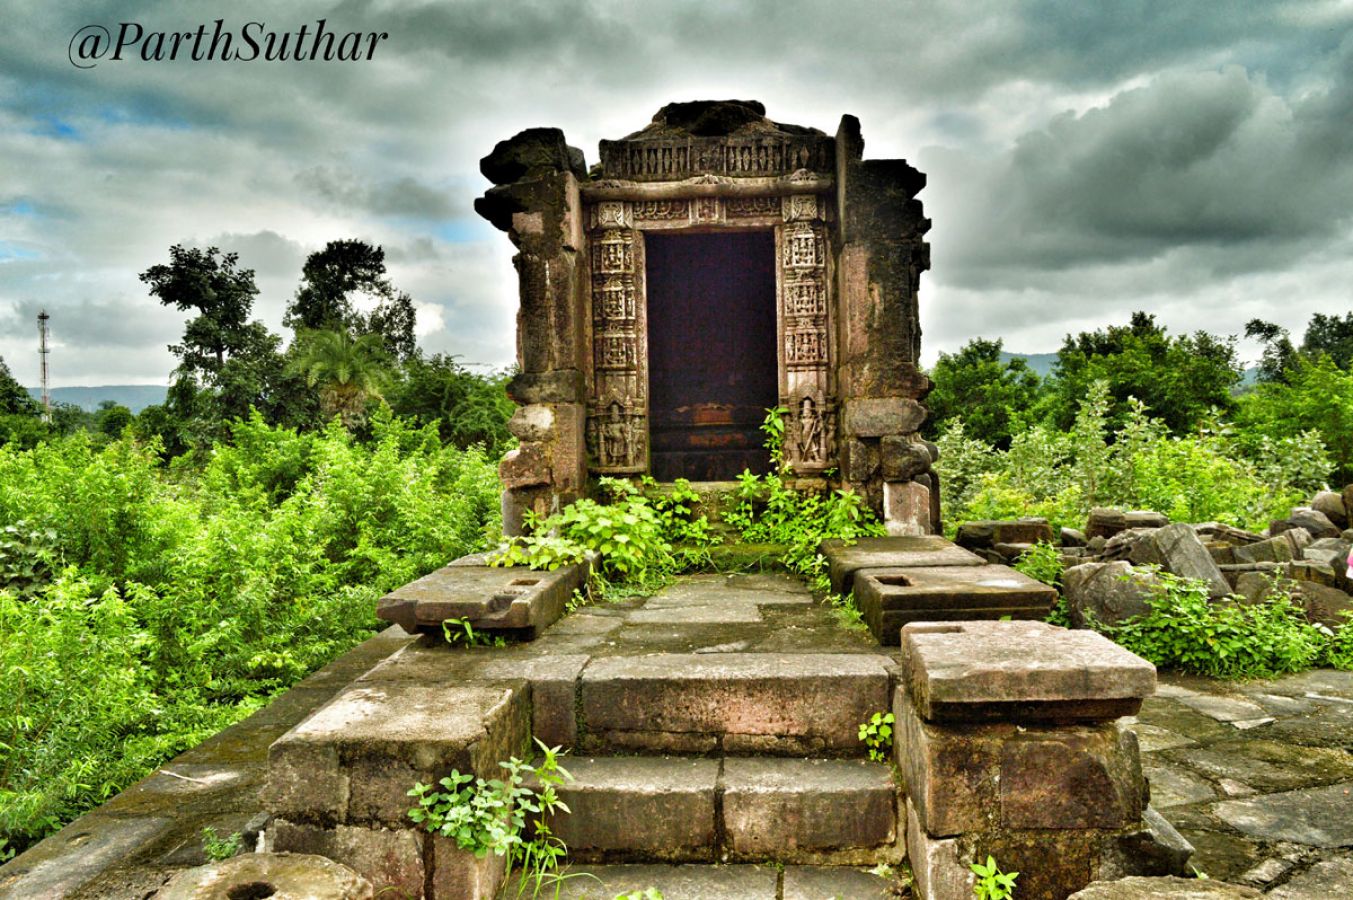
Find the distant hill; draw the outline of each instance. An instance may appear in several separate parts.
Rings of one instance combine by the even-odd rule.
[[[127,407],[134,413],[138,413],[147,406],[164,403],[168,387],[157,385],[103,385],[99,386],[76,386],[51,388],[51,395],[53,402],[67,403],[94,412],[102,401],[109,400]],[[28,392],[36,399],[40,399],[40,388],[28,387]]]
[[[1057,359],[1057,353],[1045,353],[1029,354],[1013,353],[1002,351],[1000,359],[1004,362],[1017,358],[1025,359],[1027,365],[1041,377],[1045,377],[1050,374]]]

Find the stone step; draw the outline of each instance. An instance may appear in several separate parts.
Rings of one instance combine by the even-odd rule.
[[[874,713],[890,708],[888,658],[865,653],[730,653],[649,654],[644,656],[593,658],[580,674],[578,699],[580,744],[583,752],[598,754],[635,752],[701,755],[714,753],[785,756],[860,756],[863,752],[857,727]]]
[[[644,892],[650,889],[668,900],[824,900],[831,897],[852,900],[884,900],[898,896],[896,879],[877,875],[859,868],[836,866],[787,866],[781,871],[777,866],[688,864],[682,865],[573,865],[564,872],[557,896],[558,900],[611,900],[618,896],[644,897]],[[523,891],[514,880],[505,885],[498,896],[506,900],[531,895],[532,886],[528,884]],[[540,891],[541,896],[556,898],[555,885],[547,882]]]
[[[683,862],[744,861],[794,863],[873,864],[900,860],[902,843],[898,833],[898,793],[888,766],[863,760],[815,759],[648,757],[592,757],[564,760],[573,780],[558,790],[571,813],[557,815],[549,826],[568,845],[572,860],[618,862]]]

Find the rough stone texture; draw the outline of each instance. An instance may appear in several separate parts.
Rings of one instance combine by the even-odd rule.
[[[1016,520],[986,520],[967,522],[960,525],[954,540],[958,545],[970,549],[991,548],[999,544],[1032,544],[1042,542],[1050,543],[1054,540],[1052,530],[1047,520],[1043,518],[1032,517]]]
[[[1232,548],[1231,556],[1236,564],[1271,562],[1286,562],[1300,558],[1302,550],[1310,541],[1309,533],[1304,528],[1294,528],[1268,539],[1250,543]]]
[[[424,897],[425,875],[423,858],[425,837],[421,832],[405,829],[366,828],[341,825],[331,828],[317,827],[276,819],[269,830],[269,850],[322,856],[340,863],[356,872],[368,881],[378,895],[388,895],[390,891],[416,898]]]
[[[1088,539],[1100,538],[1107,539],[1128,528],[1126,516],[1121,509],[1097,507],[1090,510],[1087,521],[1087,526],[1085,532]]]
[[[580,700],[585,749],[641,749],[662,752],[705,752],[721,745],[725,750],[752,749],[765,753],[796,754],[806,751],[844,752],[858,749],[858,724],[888,704],[888,672],[879,658],[852,654],[803,654],[713,653],[709,654],[673,654],[595,659],[582,674]]]
[[[840,851],[871,850],[892,844],[896,837],[897,793],[887,766],[866,761],[816,759],[794,760],[726,758],[723,773],[722,829],[731,859],[810,861],[851,861],[849,854]],[[857,862],[884,861],[867,852]]]
[[[479,859],[472,852],[459,848],[454,839],[436,835],[425,838],[427,849],[425,856],[428,871],[426,900],[485,900],[496,896],[504,880],[506,859],[491,853]]]
[[[1294,509],[1286,519],[1273,522],[1270,527],[1270,534],[1274,536],[1293,529],[1304,528],[1313,539],[1328,537],[1338,537],[1342,531],[1324,513],[1308,507],[1299,507]]]
[[[1317,862],[1305,871],[1294,876],[1283,885],[1270,892],[1268,896],[1274,900],[1319,900],[1348,895],[1353,884],[1353,857],[1341,856]]]
[[[155,895],[157,900],[235,900],[242,896],[289,898],[309,898],[313,900],[373,900],[373,890],[369,881],[347,867],[321,856],[283,853],[267,854],[246,853],[220,862],[182,872],[174,877]],[[253,894],[245,893],[255,886]]]
[[[747,865],[720,866],[700,865],[598,865],[577,867],[570,870],[576,876],[565,881],[560,888],[558,900],[611,900],[621,894],[640,893],[652,887],[671,900],[777,900],[778,875],[775,867]],[[510,883],[506,891],[508,897],[517,897],[516,885]],[[554,898],[554,891],[551,885],[548,896]]]
[[[922,443],[897,435],[887,435],[880,440],[879,451],[882,476],[886,481],[907,481],[929,470],[932,460],[930,452]]]
[[[1311,508],[1327,517],[1334,526],[1341,529],[1348,527],[1350,523],[1343,496],[1339,493],[1331,491],[1323,491],[1316,494],[1311,503]]]
[[[789,866],[784,870],[782,900],[877,900],[888,900],[897,896],[893,882],[871,872],[844,867],[819,867]]]
[[[477,630],[514,630],[532,638],[559,618],[574,591],[583,585],[587,568],[582,565],[563,566],[552,571],[537,571],[516,567],[462,566],[450,565],[437,570],[382,597],[377,606],[377,616],[399,625],[411,634],[426,628],[439,629],[444,621],[455,618],[467,621]]]
[[[1086,534],[1079,530],[1067,527],[1060,528],[1059,543],[1064,548],[1081,548],[1085,546],[1088,540]]]
[[[169,817],[148,817],[131,820],[101,816],[96,812],[85,817],[0,868],[0,897],[11,898],[66,897],[120,859],[163,837],[172,825]]]
[[[1184,577],[1195,578],[1208,582],[1210,596],[1219,597],[1229,593],[1230,587],[1197,535],[1189,525],[1177,523],[1145,533],[1131,548],[1127,559],[1138,565],[1155,564],[1165,570]]]
[[[964,860],[957,839],[936,838],[927,834],[921,825],[912,802],[909,797],[905,804],[907,815],[906,837],[908,862],[912,872],[915,886],[914,895],[922,900],[959,900],[973,896],[975,877]]]
[[[498,143],[490,154],[481,160],[480,171],[494,185],[505,185],[536,174],[572,171],[578,178],[586,177],[586,168],[581,151],[567,145],[562,131],[557,128],[532,128],[521,131],[511,138]]]
[[[1327,848],[1353,845],[1353,818],[1348,815],[1353,789],[1353,781],[1328,786],[1287,792],[1249,799],[1224,801],[1212,805],[1211,810],[1216,817],[1241,832],[1269,841],[1281,840]]]
[[[1086,563],[1066,569],[1062,575],[1062,592],[1067,602],[1068,612],[1074,628],[1088,628],[1091,621],[1110,626],[1120,624],[1131,617],[1143,615],[1150,611],[1150,600],[1160,584],[1159,578],[1149,571],[1135,569],[1126,560],[1106,563]]]
[[[1040,622],[998,622],[918,623],[905,626],[902,633],[903,667],[906,685],[919,715],[927,721],[1055,721],[1104,720],[1134,714],[1155,688],[1155,667],[1093,631],[1070,631]]]
[[[928,414],[923,405],[914,400],[897,397],[871,399],[859,399],[848,401],[845,408],[844,426],[847,432],[857,437],[881,437],[887,435],[897,435],[916,432]]]
[[[1002,829],[1120,829],[1139,822],[1145,806],[1145,792],[1135,735],[1110,723],[1094,725],[1018,726],[1011,724],[971,725],[939,725],[921,721],[903,689],[899,688],[893,706],[897,721],[895,756],[920,824],[934,838]]]
[[[883,516],[885,528],[890,536],[916,536],[929,534],[933,531],[931,494],[929,488],[915,481],[899,482],[886,480],[883,484]]]
[[[506,391],[510,398],[520,405],[543,404],[571,404],[580,402],[585,396],[585,385],[583,373],[577,369],[570,368],[541,372],[524,372],[514,375],[506,384]]]
[[[550,828],[568,845],[571,858],[587,860],[624,850],[631,861],[638,859],[683,861],[712,860],[717,849],[715,797],[720,765],[719,760],[627,757],[569,759],[565,764],[575,780],[559,788],[559,794],[573,812],[554,816]]]
[[[883,645],[898,645],[902,626],[911,622],[1014,618],[1021,619],[1042,619],[1047,616],[1057,595],[1054,589],[1005,566],[986,565],[982,566],[957,566],[866,569],[857,573],[853,589],[856,603],[875,638]]]
[[[975,566],[984,564],[982,558],[959,547],[944,538],[929,536],[903,536],[861,539],[852,544],[834,539],[823,541],[820,551],[828,558],[832,588],[835,592],[845,594],[852,590],[856,573],[862,569],[907,567],[962,566]]]
[[[294,822],[321,825],[347,824],[407,826],[407,791],[416,780],[431,783],[455,769],[493,778],[499,764],[525,744],[529,729],[529,704],[521,687],[438,685],[391,682],[353,685],[277,740],[269,750],[269,775],[265,798],[269,812]]]
[[[1067,900],[1154,900],[1161,897],[1170,900],[1240,900],[1262,896],[1258,890],[1217,881],[1194,878],[1168,877],[1145,877],[1137,876],[1114,881],[1103,881],[1095,882],[1071,895]]]

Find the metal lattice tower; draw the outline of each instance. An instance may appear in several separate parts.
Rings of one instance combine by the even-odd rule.
[[[41,399],[43,410],[42,417],[43,421],[51,421],[51,404],[49,384],[48,356],[50,352],[48,344],[48,323],[50,316],[44,310],[40,311],[37,317],[38,322],[40,342],[39,346]]]

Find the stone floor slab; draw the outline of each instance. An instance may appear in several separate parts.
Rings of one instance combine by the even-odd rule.
[[[862,569],[921,566],[977,566],[986,563],[981,557],[939,536],[928,535],[863,538],[851,544],[835,539],[824,541],[820,549],[829,561],[830,578],[833,591],[839,594],[848,594],[853,590],[855,574]]]
[[[897,896],[895,880],[877,875],[865,870],[846,867],[824,867],[791,866],[784,868],[782,900],[886,900]]]
[[[1218,721],[1230,723],[1238,721],[1261,719],[1267,717],[1267,711],[1256,703],[1243,699],[1212,694],[1193,694],[1178,698],[1179,702]]]
[[[1353,896],[1353,856],[1343,855],[1319,861],[1306,870],[1294,876],[1286,883],[1270,892],[1267,896],[1273,900],[1328,900],[1332,898]]]
[[[1266,840],[1285,841],[1325,848],[1334,848],[1353,845],[1353,781],[1322,787],[1216,803],[1210,807],[1212,813],[1225,823],[1243,833]]]
[[[601,865],[569,867],[558,894],[559,900],[612,900],[618,895],[654,888],[667,900],[776,900],[778,888],[778,873],[775,867],[743,865],[718,866],[708,865]],[[518,896],[516,884],[507,884],[500,894],[501,899]],[[555,897],[552,885],[545,896]]]
[[[1208,781],[1184,769],[1175,766],[1143,764],[1143,771],[1149,781],[1152,805],[1159,809],[1219,799],[1218,793]]]

